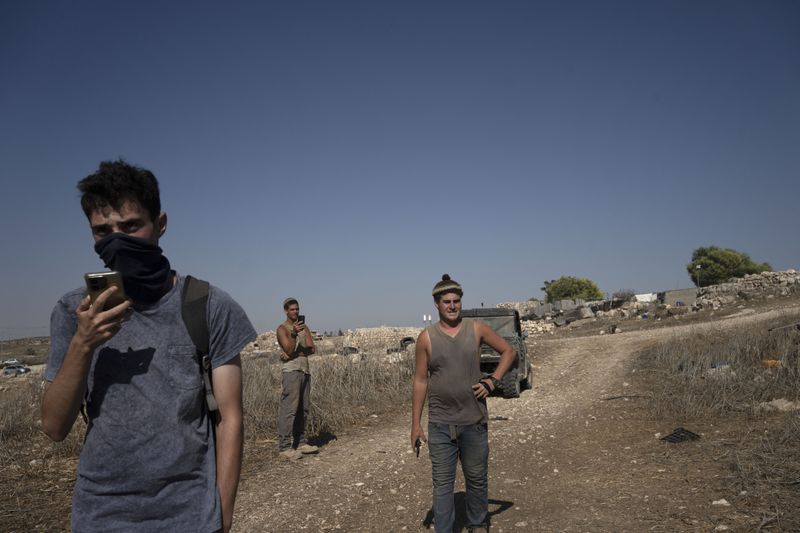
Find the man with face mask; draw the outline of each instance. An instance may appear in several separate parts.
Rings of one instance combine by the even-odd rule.
[[[219,406],[219,416],[212,420],[206,407],[203,375],[195,355],[195,347],[182,319],[181,294],[186,279],[173,270],[158,244],[166,230],[167,216],[161,210],[158,182],[151,172],[120,161],[102,162],[97,172],[80,181],[81,205],[89,221],[97,253],[107,268],[121,272],[127,301],[110,308],[104,306],[116,289],[112,286],[91,302],[83,287],[67,293],[57,303],[51,316],[51,347],[45,375],[46,387],[42,402],[42,430],[56,442],[66,437],[85,403],[88,426],[78,468],[72,511],[72,530],[77,532],[110,531],[226,531],[230,530],[242,456],[242,393],[239,351],[257,336],[244,311],[228,294],[210,285],[207,310],[213,391]]]

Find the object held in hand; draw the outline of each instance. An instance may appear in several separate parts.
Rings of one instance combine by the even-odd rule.
[[[121,273],[116,271],[111,271],[107,272],[98,272],[86,273],[84,276],[87,292],[90,297],[91,303],[94,304],[101,293],[113,286],[117,287],[117,291],[110,295],[105,303],[104,310],[110,309],[125,302],[126,298]]]
[[[483,380],[480,380],[478,383],[482,386],[483,386],[487,393],[490,394],[491,394],[492,390],[488,384]]]
[[[420,453],[421,441],[419,438],[417,438],[414,445],[416,454],[417,459],[418,458]]]

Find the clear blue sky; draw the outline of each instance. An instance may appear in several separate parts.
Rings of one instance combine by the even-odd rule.
[[[696,246],[731,246],[779,269],[800,268],[797,207],[800,187],[800,1],[691,1],[415,2],[7,2],[0,17],[0,153],[2,253],[0,264],[0,338],[47,334],[50,309],[62,293],[81,285],[83,272],[102,269],[77,199],[76,181],[94,171],[101,160],[120,157],[152,170],[159,179],[170,226],[161,244],[175,269],[210,280],[240,301],[260,332],[275,327],[283,317],[280,303],[288,294],[298,298],[311,326],[319,331],[361,326],[421,324],[422,314],[433,312],[429,290],[445,271],[464,284],[467,307],[541,296],[542,281],[569,274],[594,279],[605,293],[628,287],[640,292],[691,286],[684,268]]]

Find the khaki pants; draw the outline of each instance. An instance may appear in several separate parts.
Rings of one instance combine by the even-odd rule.
[[[280,400],[278,418],[278,441],[279,451],[297,447],[306,443],[305,422],[308,415],[310,404],[310,392],[311,382],[310,375],[299,370],[282,373],[282,392]]]

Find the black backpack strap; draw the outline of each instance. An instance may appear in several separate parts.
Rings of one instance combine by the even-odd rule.
[[[207,307],[209,292],[209,283],[187,275],[185,279],[182,295],[182,317],[187,330],[195,346],[198,361],[204,381],[206,404],[212,420],[216,423],[219,413],[218,405],[214,396],[211,379],[211,364],[209,350],[209,332],[207,320]]]

